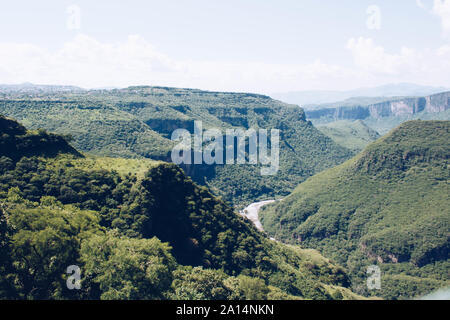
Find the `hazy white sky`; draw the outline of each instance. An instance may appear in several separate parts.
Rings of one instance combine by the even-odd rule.
[[[0,83],[32,82],[42,84],[65,84],[86,87],[99,87],[139,85],[158,85],[232,91],[247,91],[265,93],[285,91],[319,89],[345,89],[399,82],[405,82],[450,87],[450,0],[255,0],[111,1],[51,1],[47,0],[31,1],[16,0],[3,3],[0,12]]]

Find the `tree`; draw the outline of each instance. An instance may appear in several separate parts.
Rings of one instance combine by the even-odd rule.
[[[10,239],[10,256],[12,263],[12,274],[19,298],[30,299],[44,299],[77,298],[67,289],[65,281],[67,266],[78,264],[80,243],[82,239],[99,230],[98,217],[91,212],[81,211],[71,207],[60,209],[43,207],[34,209],[29,209],[22,205],[17,205],[9,210],[10,225],[14,227]]]
[[[267,295],[270,291],[263,280],[258,278],[254,278],[246,276],[239,276],[239,289],[243,294],[246,300],[267,300]]]
[[[225,300],[229,298],[231,294],[231,290],[224,284],[227,277],[224,273],[218,270],[206,269],[199,267],[192,268],[190,267],[185,267],[179,269],[174,272],[174,280],[172,286],[175,293],[174,299],[181,300]]]
[[[11,266],[10,253],[10,238],[10,229],[7,223],[6,215],[3,210],[0,202],[0,299],[6,299],[15,297],[14,289],[11,284],[10,279]]]
[[[156,238],[148,239],[137,239],[117,236],[117,232],[112,231],[102,235],[96,235],[83,242],[81,250],[81,259],[84,264],[86,279],[92,279],[93,283],[98,283],[101,291],[101,299],[162,299],[166,297],[172,281],[172,273],[176,265],[175,260],[170,253],[169,245],[160,241]]]

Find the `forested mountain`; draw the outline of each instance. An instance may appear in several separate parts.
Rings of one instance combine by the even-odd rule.
[[[415,297],[450,284],[449,272],[450,268],[450,188],[449,184],[450,172],[450,121],[409,121],[370,145],[357,156],[341,165],[318,174],[298,186],[292,194],[280,202],[262,208],[262,222],[264,229],[272,236],[283,241],[317,249],[326,256],[334,259],[348,268],[353,280],[353,288],[356,292],[365,293],[366,267],[377,263],[382,269],[381,296],[392,299]]]
[[[16,118],[31,129],[43,128],[61,134],[74,136],[73,144],[78,150],[104,156],[135,158],[147,158],[170,161],[170,152],[174,144],[170,139],[173,130],[183,128],[193,131],[195,119],[202,121],[204,129],[217,128],[224,130],[230,128],[255,128],[280,129],[280,169],[276,176],[261,177],[258,167],[249,165],[202,165],[184,166],[183,168],[196,182],[209,187],[215,194],[236,205],[242,205],[255,200],[285,195],[309,176],[340,163],[351,157],[351,152],[317,130],[310,122],[306,121],[304,112],[301,108],[274,100],[269,97],[255,94],[212,92],[190,89],[183,89],[160,87],[132,87],[124,89],[36,93],[8,92],[0,91],[0,113]]]
[[[21,299],[283,299],[350,299],[359,297],[348,289],[350,283],[346,271],[314,251],[281,244],[267,239],[247,220],[239,215],[225,203],[211,194],[206,188],[197,185],[173,164],[145,159],[128,159],[84,156],[71,147],[63,137],[41,131],[28,131],[13,120],[0,117],[0,279],[0,298]],[[81,290],[69,290],[66,284],[68,266],[78,266],[81,271]]]

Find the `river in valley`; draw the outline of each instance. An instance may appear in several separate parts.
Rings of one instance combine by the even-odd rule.
[[[264,205],[275,202],[277,200],[265,200],[267,201],[262,201],[253,203],[248,206],[239,212],[241,215],[247,218],[254,223],[254,224],[259,231],[264,232],[263,227],[259,219],[258,215],[259,211]]]

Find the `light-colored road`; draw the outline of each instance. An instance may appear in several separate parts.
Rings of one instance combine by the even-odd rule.
[[[275,200],[267,200],[265,201],[264,201],[253,203],[248,206],[243,210],[239,212],[241,215],[246,217],[251,221],[253,222],[257,229],[261,231],[262,232],[264,231],[258,215],[259,211],[264,205],[275,202]]]

